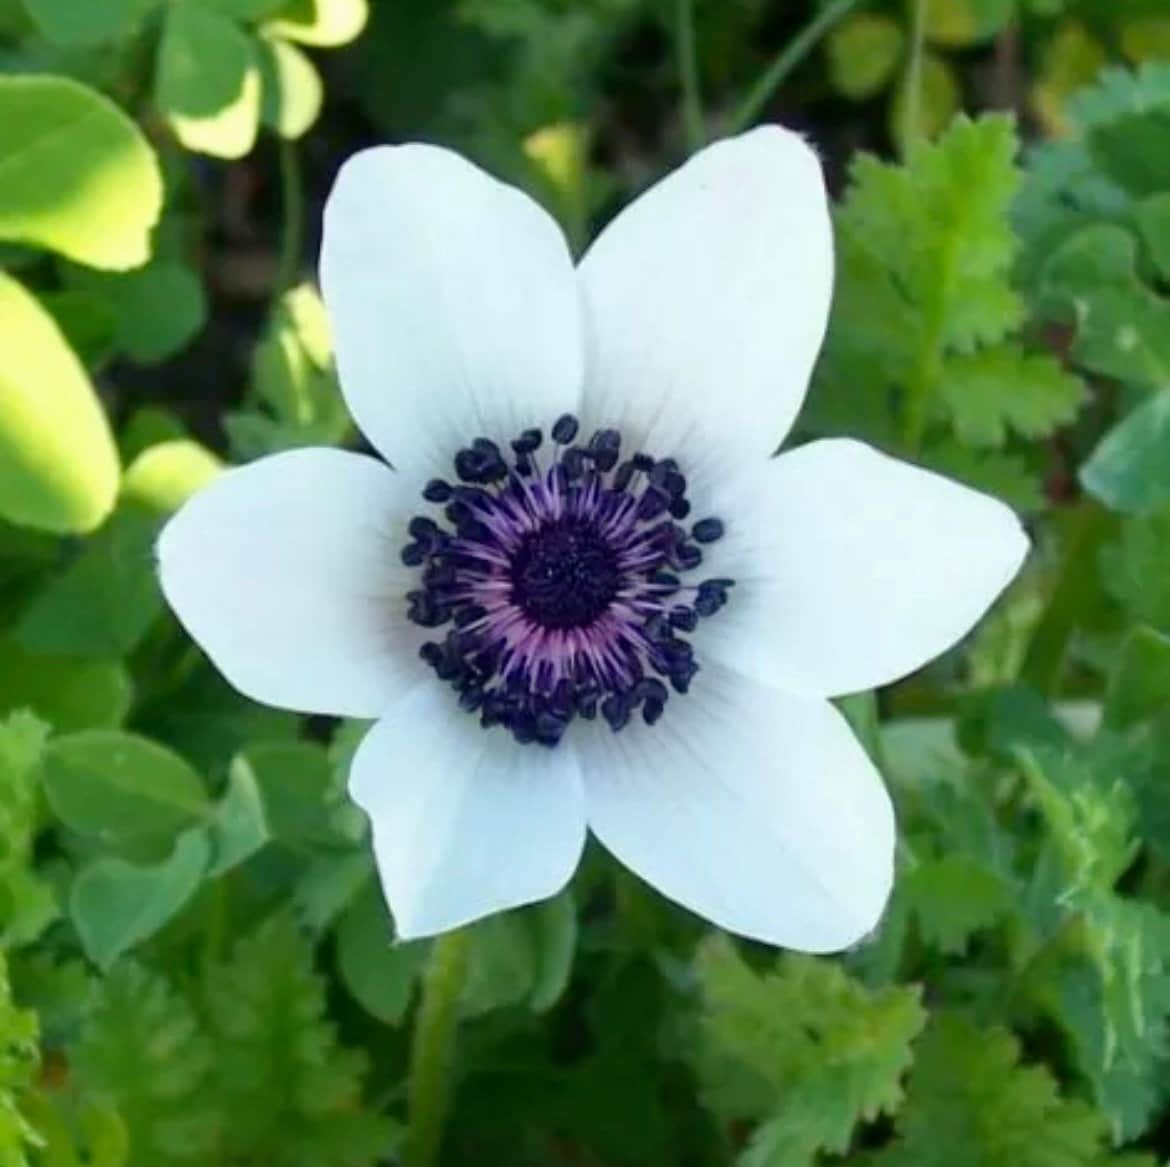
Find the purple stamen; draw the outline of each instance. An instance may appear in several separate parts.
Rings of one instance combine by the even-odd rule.
[[[599,713],[616,732],[638,711],[648,726],[659,721],[672,690],[684,694],[699,667],[685,635],[724,605],[734,581],[720,577],[685,586],[680,576],[699,567],[705,546],[724,535],[723,521],[705,517],[687,531],[676,522],[690,513],[686,478],[674,458],[656,460],[641,451],[620,462],[621,436],[616,429],[598,429],[586,444],[575,444],[580,425],[573,415],[562,415],[550,430],[557,449],[547,470],[536,457],[544,436],[529,428],[509,443],[512,460],[493,442],[480,437],[454,456],[457,485],[436,477],[425,485],[422,498],[443,508],[447,528],[428,515],[412,518],[401,561],[421,570],[421,586],[407,593],[408,618],[425,628],[450,627],[442,640],[424,643],[419,656],[458,692],[460,707],[479,716],[482,725],[505,725],[518,741],[556,746],[575,717],[591,720]]]

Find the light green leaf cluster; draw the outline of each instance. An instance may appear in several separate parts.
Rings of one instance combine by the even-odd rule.
[[[773,969],[761,974],[751,970],[726,939],[711,937],[701,945],[695,962],[702,1002],[691,1050],[707,1104],[728,1120],[754,1119],[762,1123],[740,1162],[751,1167],[788,1167],[813,1163],[817,1150],[846,1153],[859,1124],[896,1112],[902,1101],[902,1079],[912,1060],[911,1045],[927,1019],[916,990],[910,986],[869,991],[839,967],[810,957],[786,956]]]
[[[852,165],[849,188],[837,214],[839,279],[833,319],[814,398],[814,424],[838,429],[841,422],[868,439],[919,453],[929,464],[1025,504],[1035,502],[1035,491],[1007,448],[1014,441],[1044,437],[1074,419],[1082,403],[1084,388],[1052,355],[1026,348],[1018,335],[1025,310],[1011,280],[1018,245],[1007,214],[1019,184],[1016,129],[1007,116],[987,115],[973,122],[960,116],[936,142],[915,144],[901,166],[860,154]]]

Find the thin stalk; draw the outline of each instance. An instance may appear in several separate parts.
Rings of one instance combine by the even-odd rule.
[[[433,944],[423,978],[422,999],[415,1021],[412,1041],[408,1087],[409,1121],[403,1167],[433,1167],[437,1162],[451,1101],[459,1003],[467,973],[470,938],[466,928],[442,935]]]
[[[682,115],[689,153],[693,153],[706,143],[706,128],[699,82],[697,51],[694,24],[693,0],[676,0],[676,18],[675,41],[678,70],[682,93]]]
[[[923,59],[925,47],[926,0],[913,0],[913,13],[911,43],[905,78],[905,97],[901,143],[903,158],[907,155],[919,137],[921,121]]]
[[[278,297],[292,287],[297,278],[303,251],[303,235],[305,210],[300,162],[295,144],[282,138],[278,145],[282,211],[282,226],[274,295]]]
[[[729,126],[729,133],[741,133],[756,121],[778,88],[793,70],[802,62],[825,35],[858,4],[860,0],[834,0],[812,19],[781,51],[762,73],[732,116]]]

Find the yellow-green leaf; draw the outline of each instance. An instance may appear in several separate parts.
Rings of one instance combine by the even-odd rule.
[[[0,238],[51,249],[89,266],[122,270],[143,264],[150,255],[150,233],[160,214],[163,196],[161,175],[155,154],[135,124],[104,96],[67,78],[42,76],[0,77]]]
[[[268,31],[284,38],[317,47],[332,47],[345,44],[355,39],[363,29],[368,19],[368,0],[290,0],[281,12],[267,25]]]
[[[159,47],[155,99],[180,142],[192,151],[229,159],[243,157],[253,148],[260,120],[261,92],[260,71],[253,41],[228,16],[190,0],[177,0],[169,10]]]
[[[0,273],[0,515],[18,523],[60,533],[89,531],[99,525],[113,507],[118,487],[119,466],[112,433],[87,375],[50,316],[18,282]]]

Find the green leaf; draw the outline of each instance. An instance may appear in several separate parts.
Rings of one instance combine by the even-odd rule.
[[[350,805],[325,749],[313,742],[259,742],[249,746],[231,762],[231,771],[250,773],[261,793],[273,838],[284,844],[296,847],[308,847],[352,841],[354,836],[350,828]]]
[[[1020,1067],[1018,1043],[1003,1029],[980,1030],[967,1020],[943,1014],[933,1019],[917,1048],[908,1086],[909,1103],[897,1117],[898,1142],[875,1158],[875,1167],[985,1167],[1002,1164],[1014,1167],[1097,1167],[1102,1151],[1103,1121],[1087,1104],[1062,1099],[1050,1074],[1041,1067]]]
[[[34,848],[39,827],[39,767],[48,727],[30,714],[21,712],[0,722],[0,943],[12,948],[34,942],[59,913],[56,897],[52,889],[34,870]]]
[[[16,1009],[12,1001],[4,956],[0,953],[0,1161],[7,1167],[25,1167],[28,1161],[26,1154],[31,1148],[40,1145],[41,1139],[25,1114],[38,1069],[39,1055],[37,1042],[38,1028],[35,1015]]]
[[[70,892],[70,914],[87,955],[103,970],[108,970],[120,956],[156,933],[192,899],[207,873],[211,849],[205,832],[193,829],[180,836],[169,859],[155,866],[136,866],[117,858],[98,859],[77,874]]]
[[[1170,695],[1170,638],[1150,627],[1138,627],[1130,630],[1122,641],[1108,679],[1104,710],[1104,724],[1109,728],[1124,729],[1163,710]]]
[[[1170,509],[1126,520],[1122,525],[1120,542],[1106,547],[1102,553],[1102,570],[1106,587],[1122,605],[1133,622],[1148,624],[1170,635],[1170,573],[1166,569],[1167,548],[1170,544]]]
[[[24,4],[43,36],[58,45],[66,47],[90,46],[120,39],[131,32],[136,21],[153,6],[158,0],[97,0],[91,3],[77,3],[73,0],[24,0]]]
[[[109,100],[79,83],[60,77],[0,77],[0,238],[48,248],[89,266],[121,270],[142,264],[150,255],[150,233],[162,210],[162,180],[155,154],[136,125]],[[12,310],[5,304],[0,320]]]
[[[1074,419],[1086,395],[1082,383],[1050,356],[1026,354],[1018,346],[1007,344],[976,353],[952,356],[944,365],[939,402],[960,440],[971,446],[998,447],[1005,443],[1009,430],[1025,438],[1042,438]]]
[[[241,158],[253,148],[259,124],[261,97],[260,73],[252,40],[226,16],[193,0],[175,0],[168,10],[158,56],[155,101],[181,143],[190,150],[228,159]]]
[[[315,66],[308,56],[295,46],[274,37],[262,37],[256,42],[262,82],[262,98],[261,119],[264,124],[285,139],[297,139],[304,135],[318,119],[323,100],[323,84]]]
[[[826,42],[830,77],[836,90],[851,99],[861,100],[872,96],[881,90],[893,76],[903,51],[904,37],[900,26],[888,16],[862,12],[849,17],[835,28]]]
[[[56,578],[52,579],[19,620],[14,634],[25,649],[38,653],[106,658],[122,656],[135,649],[165,608],[155,572],[153,550],[159,524],[156,516],[138,508],[122,506]]]
[[[963,955],[973,933],[994,925],[1007,914],[1011,906],[1011,891],[999,875],[974,859],[960,853],[918,863],[904,879],[904,891],[916,919],[924,942],[947,954]]]
[[[1135,209],[1137,226],[1143,242],[1159,275],[1164,279],[1170,279],[1170,191],[1143,200]]]
[[[250,772],[242,769],[235,769],[230,773],[228,787],[211,817],[209,831],[212,848],[212,860],[208,872],[209,877],[218,876],[241,863],[259,850],[270,838],[261,794]]]
[[[123,732],[95,730],[58,737],[47,748],[44,759],[44,784],[50,805],[62,822],[75,831],[110,844],[146,837],[169,838],[191,825],[206,821],[209,807],[201,778],[184,760],[161,745],[146,738]]]
[[[375,879],[368,879],[361,892],[344,913],[338,926],[336,954],[338,971],[345,986],[359,1004],[372,1016],[390,1025],[400,1024],[411,1002],[415,985],[430,947],[429,942],[399,942],[395,940],[392,922]]]
[[[1089,149],[1097,164],[1111,179],[1138,197],[1170,190],[1170,109],[1127,114],[1108,123],[1092,127],[1088,135]]]
[[[1132,384],[1157,389],[1170,387],[1170,301],[1158,296],[1137,277],[1137,241],[1129,231],[1112,224],[1095,224],[1077,231],[1051,253],[1040,271],[1040,296],[1052,316],[1066,315],[1077,328],[1072,351],[1073,358],[1088,369]]]
[[[1086,490],[1112,509],[1126,513],[1142,513],[1170,505],[1170,388],[1150,398],[1109,431],[1080,470],[1079,477]]]
[[[338,855],[323,855],[313,860],[294,888],[292,906],[298,921],[310,934],[320,934],[329,928],[341,913],[350,906],[373,872],[373,861],[369,850],[363,847],[355,851]]]
[[[773,1131],[758,1134],[771,1159],[758,1149],[756,1163],[803,1161],[798,1156],[821,1148],[839,1154],[847,1151],[858,1123],[896,1112],[902,1101],[902,1077],[911,1062],[911,1044],[927,1020],[916,987],[897,987],[870,992],[838,966],[808,957],[786,956],[764,975],[750,970],[726,938],[713,936],[700,944],[696,966],[703,1002],[693,1052],[707,1105],[729,1120],[769,1119]],[[794,1133],[789,1146],[775,1149],[774,1132],[785,1128]],[[777,1158],[780,1149],[791,1157]]]
[[[131,961],[116,966],[102,983],[95,1007],[73,1054],[74,1072],[82,1089],[112,1099],[129,1135],[129,1167],[177,1167],[214,1162],[220,1121],[210,1093],[214,1070],[211,1048],[189,1005],[163,979]]]
[[[91,383],[50,317],[18,283],[0,272],[0,515],[18,523],[60,533],[90,531],[101,523],[115,503],[119,469],[113,437]]]
[[[915,141],[933,139],[945,131],[961,107],[961,93],[957,76],[950,63],[934,53],[926,52],[922,58],[917,106],[917,126],[912,130]],[[889,108],[888,125],[890,135],[904,153],[907,145],[906,138],[910,131],[909,120],[908,73],[896,92]]]
[[[253,22],[267,17],[282,7],[287,0],[202,0],[203,3],[236,20],[247,22]]]
[[[286,917],[276,917],[238,944],[229,963],[214,971],[208,983],[208,1009],[216,1040],[216,1071],[226,1111],[224,1161],[265,1164],[275,1167],[372,1167],[393,1150],[394,1126],[386,1119],[361,1110],[362,1082],[367,1068],[364,1054],[340,1046],[332,1026],[325,1019],[325,993],[322,979],[314,972],[309,945]]]
[[[132,682],[120,661],[36,655],[30,654],[10,640],[0,640],[0,714],[26,707],[62,732],[93,728],[112,728],[121,724],[130,708]]]
[[[348,43],[356,38],[365,26],[369,16],[367,0],[289,0],[269,24],[266,30],[274,35],[315,47],[334,47]]]
[[[187,439],[158,442],[140,453],[128,467],[122,480],[122,498],[157,514],[169,514],[176,510],[193,494],[207,484],[223,470],[223,463],[219,458],[197,442]]]
[[[117,275],[79,270],[69,273],[70,285],[96,298],[112,312],[115,322],[115,339],[119,348],[139,364],[155,364],[174,355],[186,346],[204,326],[207,311],[203,287],[197,274],[187,264],[171,259],[156,259],[138,270]]]

